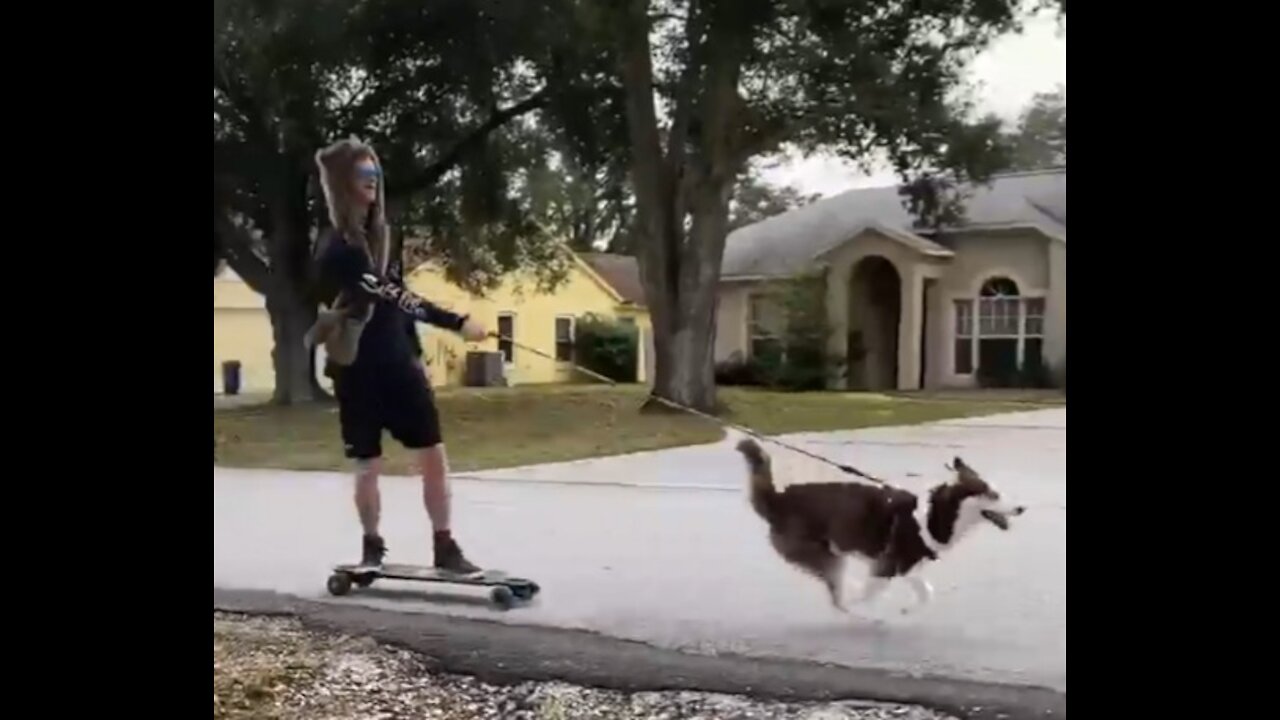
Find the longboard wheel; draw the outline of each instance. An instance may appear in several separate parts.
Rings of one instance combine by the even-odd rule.
[[[537,585],[533,583],[517,585],[510,588],[515,597],[522,601],[530,601],[538,591]]]
[[[352,580],[350,576],[344,573],[335,573],[329,577],[327,584],[327,588],[330,593],[335,596],[343,596],[349,593],[352,587]]]
[[[515,595],[511,589],[505,586],[497,586],[491,591],[490,596],[493,603],[502,609],[509,609],[514,603]]]

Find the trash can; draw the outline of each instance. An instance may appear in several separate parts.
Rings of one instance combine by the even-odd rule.
[[[224,394],[228,396],[234,396],[239,394],[241,385],[241,362],[232,360],[224,362],[222,366],[223,376]]]

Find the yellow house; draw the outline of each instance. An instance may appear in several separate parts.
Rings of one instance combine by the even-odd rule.
[[[456,311],[468,313],[491,329],[553,357],[568,357],[578,318],[590,313],[635,324],[640,334],[637,380],[644,384],[653,375],[652,328],[644,303],[634,258],[604,254],[575,255],[567,279],[551,294],[538,294],[533,279],[517,272],[483,297],[475,297],[447,281],[441,270],[427,263],[408,274],[406,285],[417,294]],[[241,363],[241,393],[270,393],[274,388],[271,327],[264,300],[228,269],[214,279],[214,393],[223,392],[222,363],[231,359]],[[495,340],[468,344],[452,332],[419,324],[420,335],[433,386],[463,385],[467,351],[482,350],[503,352],[506,379],[509,384],[556,383],[591,380],[573,371],[571,366]],[[320,372],[319,382],[328,389],[332,383]],[[322,356],[316,366],[324,366]]]
[[[506,379],[510,385],[591,381],[567,362],[552,360],[519,346],[532,348],[554,358],[570,358],[578,318],[591,313],[636,325],[640,335],[637,380],[643,384],[651,376],[652,334],[648,313],[634,291],[626,267],[635,268],[635,258],[602,254],[575,255],[568,276],[552,294],[537,294],[535,279],[520,272],[505,278],[500,286],[478,298],[448,282],[440,269],[426,263],[410,273],[405,283],[412,291],[445,307],[470,314],[489,329],[514,340],[515,345],[497,340],[467,344],[453,333],[420,325],[424,357],[430,370],[433,386],[461,385],[464,381],[467,351],[480,350],[502,352]],[[634,271],[634,286],[638,288],[638,271]]]
[[[249,394],[271,393],[274,388],[274,371],[272,357],[273,335],[264,297],[253,290],[229,268],[224,268],[220,274],[214,277],[214,333],[213,343],[214,365],[214,394],[223,392],[222,366],[225,361],[238,361],[241,365],[241,392]]]

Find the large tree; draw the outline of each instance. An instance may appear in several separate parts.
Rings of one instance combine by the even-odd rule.
[[[353,133],[374,143],[388,172],[388,209],[396,225],[423,228],[432,240],[430,251],[461,284],[475,286],[493,282],[503,271],[524,263],[555,265],[507,178],[509,167],[522,162],[522,135],[512,129],[518,120],[546,105],[550,96],[541,79],[520,69],[523,55],[544,52],[545,39],[532,31],[545,26],[550,8],[541,4],[472,0],[214,0],[214,194],[215,266],[222,257],[252,289],[264,294],[274,333],[275,401],[282,403],[305,401],[322,395],[315,381],[314,355],[301,340],[315,318],[317,303],[311,289],[312,249],[317,230],[327,221],[312,159],[318,147]]]
[[[955,207],[942,191],[963,179],[983,179],[997,168],[999,124],[966,122],[974,114],[963,91],[966,63],[1000,34],[1017,27],[1021,0],[582,0],[576,7],[584,29],[574,36],[592,40],[613,63],[623,98],[629,166],[636,200],[635,245],[654,327],[656,359],[655,394],[703,410],[715,409],[713,358],[717,290],[734,184],[752,159],[790,145],[807,151],[827,149],[864,164],[883,153],[906,182],[912,209],[925,219]],[[607,128],[611,115],[597,111],[595,125]]]
[[[550,231],[575,251],[596,251],[608,248],[617,249],[625,245],[634,205],[634,201],[627,181],[625,164],[615,162],[582,165],[570,154],[548,150],[526,171],[524,191],[527,195],[532,213]]]
[[[528,196],[532,212],[543,224],[575,251],[606,251],[633,256],[635,236],[629,232],[634,214],[634,200],[623,163],[607,162],[591,169],[575,165],[573,156],[551,150],[527,171],[524,192]],[[816,201],[821,195],[804,193],[794,186],[771,183],[755,171],[749,171],[737,180],[730,205],[729,231],[740,228]]]
[[[794,186],[773,184],[765,180],[757,172],[748,172],[737,182],[730,204],[730,215],[728,225],[730,231],[759,222],[768,218],[811,203],[819,199],[820,195],[804,193]]]
[[[1067,148],[1066,133],[1066,85],[1060,85],[1055,91],[1037,93],[1020,115],[1016,128],[1007,137],[1010,153],[1010,168],[1017,170],[1038,170],[1066,165]]]

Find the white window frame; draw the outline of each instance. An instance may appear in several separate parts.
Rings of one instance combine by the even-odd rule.
[[[1039,339],[1043,351],[1045,320],[1047,312],[1047,298],[1045,293],[1035,292],[1029,294],[1014,296],[957,296],[952,298],[951,308],[952,326],[952,341],[950,348],[952,374],[961,377],[973,377],[978,370],[980,354],[980,344],[982,340],[1013,339],[1017,341],[1016,357],[1019,367],[1026,362],[1026,345],[1028,340]],[[1015,301],[1016,327],[1015,332],[983,332],[984,304],[989,307],[1001,302]],[[957,340],[970,340],[970,372],[960,373],[956,350]],[[961,313],[959,308],[962,304],[969,306],[969,333],[964,335],[961,325]],[[1033,314],[1027,311],[1032,303],[1039,303],[1039,314]],[[1030,330],[1032,321],[1039,321],[1038,331]]]
[[[504,318],[509,318],[511,325],[510,340],[514,342],[517,331],[517,325],[518,321],[516,313],[512,312],[499,312],[497,315],[497,323],[494,327],[500,335],[501,331],[501,323]],[[516,347],[514,343],[498,339],[498,349],[501,354],[503,345],[506,342],[510,347],[510,358],[508,359],[506,353],[503,353],[504,365],[508,367],[514,366],[516,358]]]
[[[558,363],[569,364],[573,361],[572,355],[573,349],[576,344],[576,317],[569,314],[560,314],[555,316],[553,323],[553,353]],[[558,330],[560,320],[567,320],[569,323],[569,335],[570,359],[559,359],[560,339]]]

